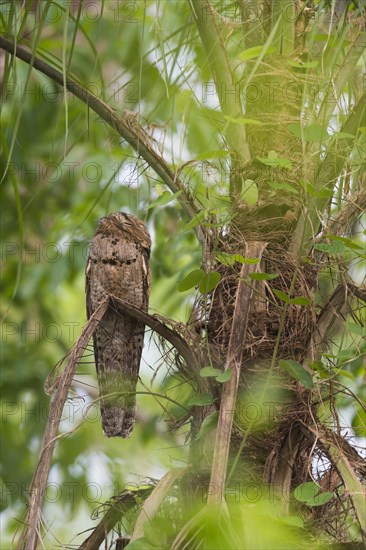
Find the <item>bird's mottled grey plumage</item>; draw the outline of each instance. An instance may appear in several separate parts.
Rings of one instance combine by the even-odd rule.
[[[148,307],[150,281],[149,262],[151,239],[145,224],[133,215],[117,212],[100,219],[97,229],[90,244],[89,253],[86,270],[86,280],[87,314],[89,318],[106,295],[112,294],[145,311]],[[103,430],[108,437],[128,437],[133,430],[135,411],[135,393],[143,344],[145,326],[140,322],[134,320],[109,307],[104,318],[99,324],[94,334],[94,350],[101,401],[101,413]]]

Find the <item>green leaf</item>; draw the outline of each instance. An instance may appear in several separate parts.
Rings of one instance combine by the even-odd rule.
[[[187,231],[193,229],[193,228],[204,220],[207,214],[207,210],[202,210],[197,214],[184,226],[183,231]]]
[[[202,394],[197,394],[192,397],[189,401],[188,403],[188,407],[195,406],[202,406],[209,405],[213,403],[215,399],[214,398],[211,394],[205,393],[200,393]]]
[[[235,262],[240,262],[241,264],[244,260],[244,257],[239,254],[238,254],[219,253],[215,255],[216,260],[222,264],[225,265],[229,266],[233,266]]]
[[[243,118],[237,117],[237,118],[227,115],[226,114],[224,118],[230,122],[238,124],[249,125],[262,125],[264,124],[260,121],[253,119],[247,118]]]
[[[200,428],[199,432],[196,437],[197,440],[203,439],[205,436],[211,434],[212,432],[217,426],[219,416],[219,412],[215,411],[206,417],[203,421]]]
[[[328,234],[324,234],[323,237],[333,241],[342,242],[346,248],[348,248],[352,250],[359,250],[363,251],[365,250],[365,246],[363,246],[359,245],[352,240],[348,238],[342,237],[336,235]]]
[[[199,290],[201,294],[205,294],[212,291],[217,285],[220,281],[221,277],[220,273],[214,271],[208,273],[204,275],[199,284]]]
[[[297,296],[299,297],[292,298],[290,299],[290,303],[296,305],[306,306],[311,304],[309,303],[311,303],[309,299],[303,296]]]
[[[313,362],[309,365],[313,370],[319,374],[322,379],[328,379],[330,374],[327,368],[325,366],[323,362],[319,360],[320,361],[315,361]]]
[[[216,378],[217,381],[221,383],[224,383],[230,380],[232,376],[233,372],[232,369],[228,369],[224,371],[221,371],[219,375]]]
[[[366,435],[366,411],[362,408],[363,407],[359,404],[356,412],[352,419],[352,426],[354,430],[357,437],[365,437]]]
[[[256,184],[253,180],[249,179],[247,179],[242,183],[242,187],[240,197],[240,199],[250,206],[251,206],[257,203],[258,199],[258,188]]]
[[[210,366],[209,366],[202,368],[200,371],[200,376],[203,377],[215,377],[221,374],[222,372],[221,370]]]
[[[346,132],[342,132],[340,131],[341,132],[336,132],[332,137],[336,138],[337,139],[355,139],[356,136],[352,134]]]
[[[256,157],[260,162],[268,166],[275,167],[283,168],[287,169],[291,169],[292,165],[292,161],[289,159],[281,157],[269,158],[260,157]]]
[[[357,324],[352,322],[348,322],[347,325],[348,329],[355,334],[365,337],[366,335],[366,326],[363,327]]]
[[[286,183],[282,183],[274,182],[267,181],[267,185],[272,188],[276,190],[282,190],[290,193],[297,194],[300,192],[297,189],[290,185]]]
[[[290,296],[282,291],[275,289],[273,289],[273,293],[281,300],[286,303],[290,303]]]
[[[264,51],[264,45],[260,45],[245,49],[244,51],[239,54],[239,58],[244,61],[246,61],[253,58],[258,57],[264,52],[264,56],[275,52],[276,48],[272,46],[267,48],[265,52]]]
[[[184,292],[196,286],[202,279],[204,275],[204,271],[200,269],[196,269],[192,271],[179,283],[178,287],[178,291],[180,292]]]
[[[320,492],[320,487],[314,482],[308,482],[300,485],[295,489],[294,493],[294,497],[300,502],[302,502],[309,506],[319,506],[323,505],[331,500],[334,496],[334,492]]]
[[[329,134],[326,131],[321,125],[315,124],[310,124],[306,126],[302,126],[301,124],[297,123],[292,123],[287,126],[291,133],[297,137],[297,138],[302,139],[309,142],[318,142],[320,143],[329,138]]]
[[[181,195],[182,191],[180,190],[173,194],[172,194],[168,191],[164,191],[158,198],[154,200],[149,204],[147,208],[148,210],[157,206],[159,206],[167,204]]]
[[[297,68],[303,69],[304,68],[315,68],[318,64],[320,62],[316,61],[312,61],[301,63],[302,62],[297,62],[292,60],[288,60],[287,63],[291,66]]]
[[[315,249],[321,251],[321,252],[325,252],[330,255],[335,255],[342,254],[344,253],[346,249],[345,245],[341,242],[333,242],[329,244],[325,243],[319,243],[314,246]]]
[[[250,273],[249,276],[252,280],[264,280],[269,281],[274,279],[278,277],[278,274],[270,274],[262,272],[256,272],[254,273]]]
[[[279,366],[288,373],[291,377],[300,382],[307,388],[312,388],[314,384],[311,376],[307,370],[299,363],[293,360],[279,360]]]

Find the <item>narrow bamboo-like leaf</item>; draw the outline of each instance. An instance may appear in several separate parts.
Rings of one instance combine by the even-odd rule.
[[[336,132],[333,136],[334,138],[339,139],[355,139],[355,135],[345,132],[343,132],[339,131],[341,132]]]
[[[220,281],[221,277],[220,273],[214,271],[208,273],[204,275],[199,284],[199,291],[203,294],[205,294],[212,291],[217,285]]]
[[[261,45],[245,49],[244,51],[239,54],[239,58],[244,61],[258,57],[262,54],[264,47],[265,46]],[[276,48],[272,46],[269,46],[264,53],[264,55],[267,55],[275,52]]]
[[[262,125],[264,124],[260,121],[253,119],[247,118],[243,118],[237,117],[237,118],[227,115],[224,118],[230,122],[237,124],[250,125]]]
[[[197,214],[184,226],[183,231],[187,231],[193,229],[193,228],[204,220],[207,214],[207,212],[206,210],[202,210]]]
[[[279,360],[279,366],[288,373],[291,377],[300,382],[307,388],[312,388],[314,384],[311,376],[307,370],[299,363],[293,360]]]
[[[188,405],[188,407],[195,406],[203,406],[212,404],[214,401],[214,397],[210,394],[206,393],[203,393],[195,395],[189,400]]]
[[[297,62],[292,60],[288,60],[287,62],[290,66],[301,69],[308,68],[315,68],[318,64],[320,62],[316,61],[312,61],[301,63],[302,62]]]
[[[178,291],[180,292],[184,292],[196,286],[202,279],[204,275],[204,271],[200,269],[196,269],[192,271],[179,283],[178,287]]]
[[[167,204],[178,197],[182,192],[181,190],[180,190],[173,194],[167,191],[164,191],[158,198],[154,200],[148,205],[147,209],[149,209],[153,208],[157,206],[161,206]]]
[[[290,299],[290,303],[296,305],[306,306],[311,304],[309,303],[311,303],[309,299],[303,296],[297,296],[299,297],[292,298]]]
[[[249,274],[249,277],[254,280],[264,280],[269,281],[274,279],[278,277],[278,274],[272,274],[261,272],[255,272]]]

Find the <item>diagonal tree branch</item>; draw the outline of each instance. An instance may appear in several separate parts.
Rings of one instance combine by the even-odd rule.
[[[155,151],[142,127],[138,124],[134,115],[124,111],[119,118],[112,108],[69,77],[64,81],[63,74],[48,63],[39,58],[34,56],[25,48],[16,44],[4,36],[0,36],[0,47],[28,64],[33,63],[33,67],[59,84],[63,86],[82,101],[99,116],[130,144],[137,153],[151,166],[173,193],[180,191],[180,196],[176,198],[181,204],[184,211],[189,219],[193,218],[199,210],[183,183],[172,171],[163,158]],[[196,225],[198,238],[203,241],[202,230]]]
[[[152,485],[151,487],[141,488],[135,491],[124,491],[110,502],[110,507],[99,523],[88,538],[83,542],[79,548],[79,550],[94,550],[98,548],[106,538],[108,534],[127,512],[138,505],[140,499],[144,499],[153,491],[154,487]]]

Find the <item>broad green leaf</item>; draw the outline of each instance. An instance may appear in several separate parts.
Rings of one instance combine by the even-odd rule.
[[[216,375],[216,380],[221,383],[224,383],[230,380],[232,376],[233,372],[232,369],[228,369],[224,371],[221,371],[219,375],[217,377]]]
[[[250,206],[251,206],[257,203],[258,199],[258,188],[254,181],[250,179],[246,179],[242,184],[242,187],[240,197],[240,199]]]
[[[223,372],[219,369],[209,366],[205,367],[203,367],[200,371],[200,376],[203,377],[215,377],[222,373]]]
[[[262,54],[263,51],[265,46],[264,45],[260,45],[245,49],[244,51],[239,54],[239,58],[244,61],[258,57]],[[275,52],[276,48],[272,46],[268,47],[264,53],[264,55],[267,55]]]
[[[286,303],[290,303],[290,296],[282,291],[275,289],[273,289],[273,293],[281,300]]]
[[[313,500],[314,498],[318,493],[320,489],[320,487],[314,482],[307,482],[298,486],[294,491],[294,498],[300,502],[306,502],[309,500]]]
[[[200,269],[196,269],[192,271],[179,283],[178,287],[178,291],[180,292],[184,292],[196,286],[202,279],[204,275],[204,271]]]
[[[298,305],[305,306],[310,305],[310,303],[311,303],[309,299],[303,296],[297,296],[299,297],[292,298],[290,299],[290,303],[294,305]]]
[[[354,250],[360,250],[364,251],[365,249],[365,245],[363,246],[359,245],[352,240],[348,238],[342,237],[336,235],[328,234],[324,234],[324,238],[327,238],[331,240],[341,242],[348,248]]]
[[[153,208],[157,206],[161,206],[167,204],[181,195],[182,191],[180,190],[173,194],[172,194],[168,191],[164,191],[158,198],[154,200],[148,205],[147,209],[149,209]]]
[[[313,388],[313,381],[311,376],[307,370],[299,363],[293,360],[279,360],[279,366],[288,373],[291,377],[300,382],[307,388]]]
[[[260,157],[256,157],[259,161],[268,166],[275,167],[283,168],[287,169],[291,169],[292,165],[292,160],[281,157],[269,158]]]
[[[342,254],[344,253],[346,249],[345,245],[341,242],[333,242],[329,244],[327,243],[319,243],[314,246],[315,249],[321,251],[321,252],[325,252],[330,255],[335,255]]]
[[[290,193],[297,194],[299,193],[298,189],[286,183],[284,183],[272,182],[268,181],[267,184],[269,187],[278,190],[282,190]]]
[[[256,280],[262,280],[269,281],[274,279],[278,277],[278,274],[270,274],[262,272],[257,272],[253,273],[250,273],[249,276],[251,279]]]
[[[215,255],[216,259],[216,260],[224,265],[231,266],[232,266],[236,263],[234,262],[244,263],[245,261],[244,257],[242,255],[238,254],[219,253]]]
[[[327,198],[332,196],[334,191],[326,188],[324,188],[316,190],[314,186],[308,182],[306,182],[302,180],[300,180],[300,184],[301,184],[304,190],[308,195],[317,197],[322,198]]]
[[[202,406],[209,405],[213,403],[215,399],[214,398],[211,394],[205,393],[200,393],[202,394],[197,394],[192,397],[189,401],[188,403],[188,407],[195,406]]]
[[[205,294],[212,291],[217,285],[220,281],[221,277],[220,273],[214,271],[208,273],[204,275],[199,284],[199,290],[201,294]]]
[[[321,125],[315,124],[311,124],[302,127],[300,123],[292,123],[287,126],[291,133],[297,137],[306,141],[313,142],[318,142],[320,143],[330,137],[326,131]]]
[[[237,118],[227,115],[226,114],[224,118],[230,122],[238,124],[249,125],[262,125],[264,124],[260,121],[254,119],[246,118],[241,118],[239,117]]]
[[[290,66],[301,69],[306,68],[313,68],[317,66],[318,66],[319,61],[312,61],[301,63],[302,62],[297,62],[292,60],[288,60],[287,62]]]

